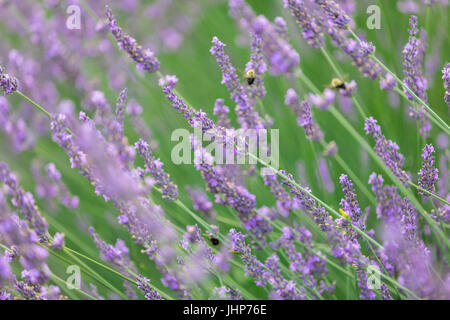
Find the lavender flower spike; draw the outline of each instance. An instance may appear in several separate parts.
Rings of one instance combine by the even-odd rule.
[[[410,36],[408,41],[403,50],[404,62],[403,60],[404,74],[404,84],[409,88],[420,98],[424,101],[427,101],[427,96],[426,92],[427,86],[427,82],[423,74],[422,68],[426,48],[426,44],[421,37],[417,38],[418,31],[417,24],[417,16],[411,16],[409,21],[410,27],[409,32]],[[431,128],[429,121],[426,115],[426,112],[422,105],[416,108],[410,108],[410,116],[416,119],[420,120],[421,127],[420,130],[421,135],[426,138]],[[404,90],[410,100],[413,100],[413,96],[408,92]],[[421,35],[425,36],[424,30]]]
[[[419,181],[418,179],[419,186],[428,191],[431,192],[435,191],[435,184],[438,179],[438,169],[434,168],[435,162],[435,158],[432,154],[434,153],[434,149],[432,145],[428,144],[423,148],[422,153],[422,158],[423,160],[422,167],[418,173],[419,175]],[[422,195],[425,202],[428,198],[426,194],[422,190],[417,191]]]
[[[365,130],[366,134],[371,134],[376,142],[375,148],[374,148],[377,154],[384,163],[402,183],[406,186],[408,186],[408,181],[410,181],[410,177],[402,168],[404,161],[403,155],[398,152],[399,148],[397,144],[391,140],[387,140],[382,133],[379,125],[377,125],[377,121],[372,117],[370,117],[365,120]]]
[[[138,44],[136,40],[123,31],[117,24],[117,22],[109,7],[106,7],[106,15],[109,20],[109,27],[118,44],[121,49],[128,53],[128,54],[133,60],[137,62],[137,68],[145,71],[151,73],[159,70],[160,64],[153,52],[148,49],[144,49]]]
[[[212,42],[214,44],[209,51],[215,56],[218,63],[222,72],[222,79],[221,83],[226,85],[231,95],[231,98],[238,104],[246,105],[246,97],[245,92],[241,86],[239,78],[233,65],[231,64],[229,56],[225,54],[224,50],[225,44],[220,41],[217,37],[213,37]]]
[[[331,21],[337,26],[342,29],[346,27],[351,21],[350,17],[340,8],[339,4],[334,1],[330,0],[315,0],[316,3],[322,7],[322,8],[328,16]]]
[[[0,66],[0,86],[3,90],[4,94],[10,94],[17,90],[18,86],[18,80],[14,77],[10,76],[3,67]]]
[[[444,79],[444,84],[445,94],[444,99],[445,101],[448,105],[450,108],[450,63],[446,63],[446,64],[442,71],[443,74],[442,79]]]
[[[139,153],[143,159],[145,163],[145,170],[152,175],[155,180],[157,186],[160,187],[164,198],[171,200],[176,200],[178,196],[178,191],[177,187],[170,179],[170,175],[165,172],[162,168],[163,163],[158,159],[153,156],[151,151],[147,143],[141,139],[135,144],[136,149]]]
[[[297,116],[297,120],[299,125],[303,128],[308,139],[312,139],[316,141],[320,141],[323,137],[323,134],[317,124],[312,120],[311,107],[307,101],[299,102],[299,98],[295,90],[291,88],[287,92],[285,98],[285,104],[292,107]]]
[[[302,30],[302,34],[308,43],[310,45],[314,48],[319,48],[323,47],[325,40],[323,33],[318,25],[315,20],[315,17],[311,15],[305,7],[305,3],[301,0],[284,0],[284,7],[289,9],[294,17],[295,17],[296,21]]]

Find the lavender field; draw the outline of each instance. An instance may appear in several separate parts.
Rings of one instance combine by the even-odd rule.
[[[114,0],[0,0],[0,300],[423,300],[450,299],[450,195],[449,188],[450,81],[449,0]]]

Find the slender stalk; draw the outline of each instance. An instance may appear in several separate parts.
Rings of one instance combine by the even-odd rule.
[[[450,128],[447,123],[443,120],[432,110],[430,106],[426,103],[411,90],[408,86],[404,84],[402,80],[383,63],[373,54],[369,57],[377,63],[387,72],[392,75],[399,85],[401,86],[413,96],[428,112],[428,117],[433,118],[442,125],[441,128],[448,134],[450,134]],[[360,38],[356,34],[351,28],[347,26],[347,28],[352,36],[357,40],[361,42]]]
[[[446,204],[446,205],[450,205],[450,202],[447,201],[441,197],[421,187],[417,185],[411,181],[408,181],[409,184],[415,188],[440,201]]]

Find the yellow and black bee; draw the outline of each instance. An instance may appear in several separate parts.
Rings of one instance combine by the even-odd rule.
[[[245,77],[247,80],[248,85],[252,85],[254,83],[256,76],[256,74],[254,70],[253,69],[249,69],[251,70],[246,71],[244,75],[244,79]]]
[[[337,78],[333,78],[330,83],[329,88],[334,89],[341,89],[346,90],[346,85],[344,80],[342,79]]]
[[[210,238],[209,238],[212,245],[216,246],[220,244],[220,241],[216,238],[211,236]]]

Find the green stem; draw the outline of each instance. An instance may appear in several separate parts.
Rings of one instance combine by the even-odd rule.
[[[411,181],[408,181],[409,184],[415,188],[440,201],[446,204],[446,205],[450,205],[450,202],[449,202],[437,195],[415,184]]]

